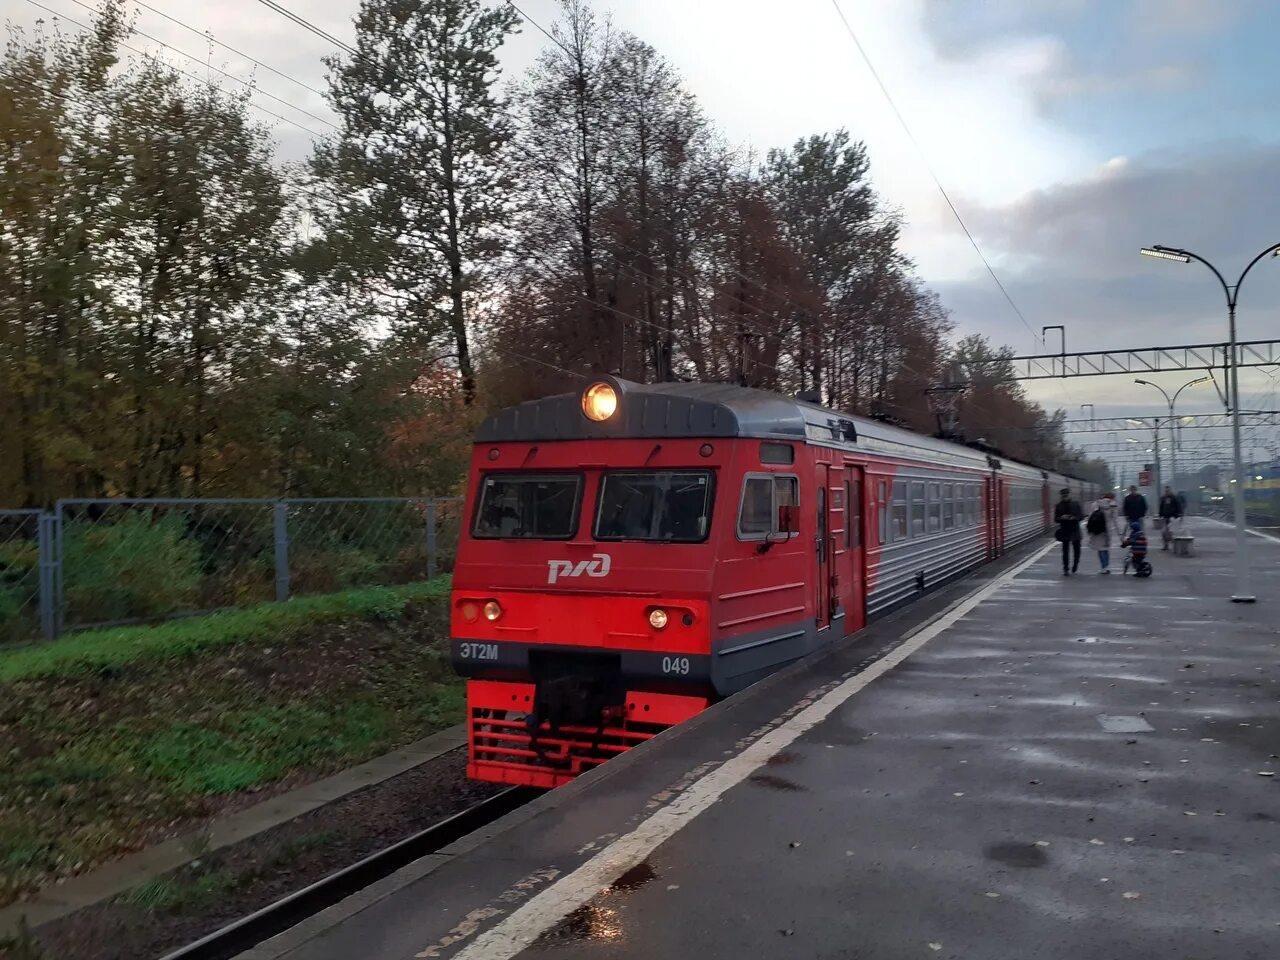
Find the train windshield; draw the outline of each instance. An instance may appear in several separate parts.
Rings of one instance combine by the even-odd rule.
[[[490,538],[568,539],[575,533],[582,485],[582,478],[576,475],[509,474],[485,476],[473,528],[473,537]]]
[[[709,532],[712,504],[713,477],[710,471],[615,471],[605,473],[602,479],[595,525],[595,539],[600,540],[631,540],[692,543],[705,540]]]

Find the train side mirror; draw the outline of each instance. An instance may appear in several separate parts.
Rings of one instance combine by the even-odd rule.
[[[798,532],[799,526],[799,518],[797,509],[795,505],[787,505],[786,504],[778,506],[777,528],[779,532],[788,534]]]

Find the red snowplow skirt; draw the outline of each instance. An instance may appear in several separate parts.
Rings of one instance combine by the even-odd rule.
[[[704,710],[711,702],[706,698],[663,694],[628,692],[619,717],[608,718],[601,727],[563,726],[553,732],[545,721],[534,739],[525,718],[533,705],[535,684],[472,680],[468,684],[469,778],[487,781],[548,789],[568,783],[584,772]]]

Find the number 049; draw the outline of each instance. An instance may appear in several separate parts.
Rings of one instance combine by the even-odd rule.
[[[664,674],[669,674],[688,675],[690,671],[690,661],[688,657],[663,657],[662,664],[662,670]]]

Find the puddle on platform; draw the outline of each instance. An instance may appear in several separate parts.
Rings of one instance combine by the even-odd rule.
[[[1043,848],[1033,843],[1007,842],[988,846],[984,852],[987,858],[1009,866],[1024,868],[1041,867],[1048,863],[1048,857]]]
[[[749,778],[749,782],[783,791],[804,791],[806,788],[786,778],[766,773],[752,774]]]
[[[565,917],[554,927],[541,934],[529,947],[534,951],[567,942],[615,942],[623,938],[623,930],[616,911],[596,904],[586,904],[576,909]]]
[[[644,861],[622,874],[611,886],[610,890],[634,890],[657,878],[657,873],[648,862]]]
[[[608,905],[608,898],[620,891],[633,891],[658,878],[658,874],[648,861],[643,861],[622,874],[594,901],[577,908],[566,916],[556,925],[542,934],[530,945],[530,949],[535,951],[568,942],[592,942],[606,943],[621,941],[625,934],[619,912]]]

